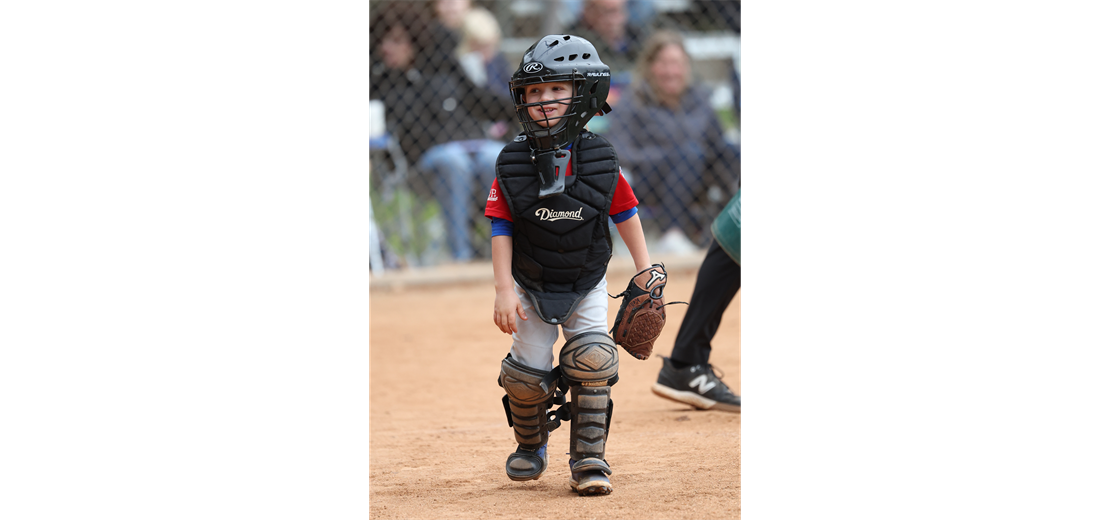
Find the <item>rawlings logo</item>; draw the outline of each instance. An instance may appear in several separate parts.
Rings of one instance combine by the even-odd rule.
[[[551,221],[567,219],[580,221],[584,219],[581,217],[582,207],[575,211],[556,211],[546,208],[540,208],[536,210],[535,215],[540,218],[541,221]]]
[[[540,71],[543,67],[542,63],[536,62],[531,62],[523,66],[522,70],[526,73],[534,73]]]
[[[514,139],[514,142],[522,142],[526,140],[526,136],[522,135],[518,136]]]
[[[610,72],[590,72],[586,74],[586,76],[591,77],[606,77],[610,76]]]

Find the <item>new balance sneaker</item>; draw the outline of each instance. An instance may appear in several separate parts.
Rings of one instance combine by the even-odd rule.
[[[674,367],[670,358],[661,356],[665,360],[656,382],[652,387],[653,393],[664,398],[691,405],[699,409],[709,409],[739,413],[741,408],[740,398],[727,387],[716,373],[716,369],[711,364],[700,364],[681,369]]]
[[[585,459],[581,462],[570,459],[571,476],[569,480],[570,488],[582,496],[609,495],[612,491],[612,486],[607,474],[608,467],[606,463],[597,459]],[[576,466],[579,471],[575,471]]]

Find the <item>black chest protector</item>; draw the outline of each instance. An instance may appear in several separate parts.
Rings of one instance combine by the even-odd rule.
[[[497,159],[497,178],[499,187],[513,216],[514,231],[513,236],[512,276],[530,297],[541,319],[550,324],[560,324],[566,321],[581,301],[603,278],[612,253],[612,242],[608,228],[609,211],[618,181],[619,167],[615,149],[602,137],[583,130],[571,148],[571,176],[566,179],[566,188],[563,193],[543,199],[539,198],[540,181],[531,158],[531,150],[526,140],[515,141],[506,146]]]

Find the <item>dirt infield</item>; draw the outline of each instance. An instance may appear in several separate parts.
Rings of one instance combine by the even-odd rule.
[[[371,519],[508,519],[557,518],[607,519],[731,519],[740,518],[740,414],[701,411],[654,396],[650,391],[662,362],[656,357],[641,362],[621,352],[620,382],[613,388],[614,416],[605,457],[613,467],[613,495],[581,498],[567,485],[568,423],[551,434],[549,468],[540,480],[522,483],[509,481],[504,472],[505,459],[516,447],[500,401],[504,391],[496,383],[500,364],[512,341],[492,324],[493,285],[483,283],[460,286],[372,292],[370,296],[371,379],[370,498]],[[729,308],[714,343],[712,363],[724,372],[724,382],[740,393],[740,297],[736,297]],[[689,300],[696,273],[695,269],[671,270],[667,293],[669,300]],[[656,346],[656,353],[668,355],[687,306],[668,306],[668,324]],[[610,269],[609,288],[623,289],[633,271]],[[610,306],[610,323],[618,307],[614,299]]]

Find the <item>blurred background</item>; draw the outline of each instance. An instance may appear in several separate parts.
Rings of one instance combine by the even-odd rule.
[[[490,222],[483,214],[497,156],[503,146],[520,132],[507,83],[526,49],[543,35],[560,33],[582,36],[591,41],[613,73],[609,102],[614,112],[591,120],[588,130],[604,135],[615,147],[624,174],[640,201],[639,210],[652,255],[696,255],[710,243],[709,224],[740,186],[740,1],[718,0],[370,0],[370,266],[373,274],[408,268],[488,261],[490,254]],[[616,244],[614,255],[628,255],[623,245]]]

